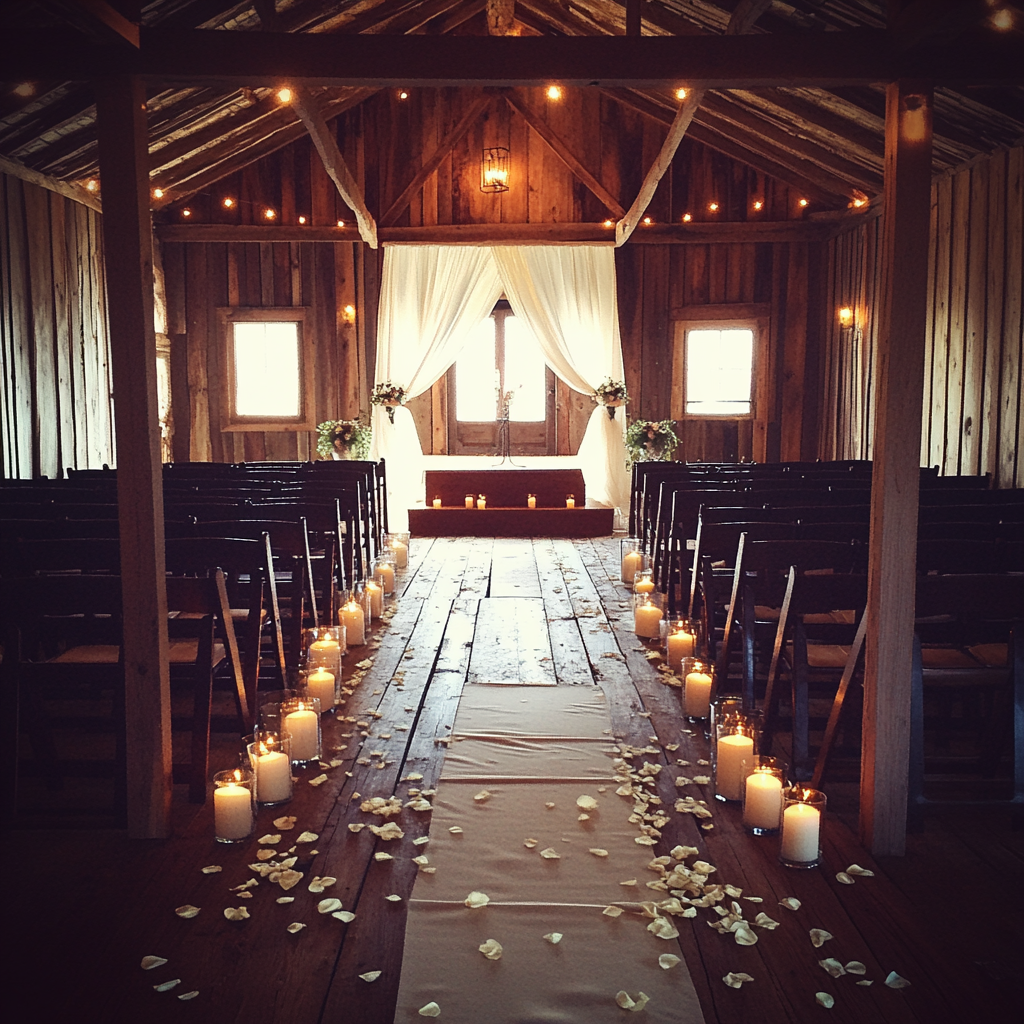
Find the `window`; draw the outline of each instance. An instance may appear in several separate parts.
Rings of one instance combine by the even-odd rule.
[[[306,382],[308,364],[304,331],[305,310],[301,308],[220,309],[224,338],[226,395],[223,430],[312,430]]]
[[[759,414],[759,371],[763,363],[763,348],[768,336],[768,308],[759,304],[694,306],[674,311],[675,327],[673,370],[672,414],[675,419],[695,418],[756,419]]]
[[[450,402],[449,449],[452,453],[493,452],[498,444],[502,412],[500,396],[511,392],[509,407],[509,441],[512,451],[519,454],[547,454],[554,442],[553,407],[554,379],[543,358],[538,342],[525,323],[514,315],[507,301],[501,300],[490,315],[477,326],[449,374],[449,395],[454,390],[454,402]]]

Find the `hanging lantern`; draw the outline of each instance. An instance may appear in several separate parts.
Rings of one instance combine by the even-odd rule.
[[[488,193],[500,193],[509,191],[509,178],[510,158],[509,149],[502,147],[483,149],[481,169],[481,191]]]

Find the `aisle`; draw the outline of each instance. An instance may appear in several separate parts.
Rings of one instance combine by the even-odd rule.
[[[302,770],[291,805],[261,812],[255,836],[281,834],[276,849],[294,848],[302,881],[286,893],[265,879],[248,889],[260,843],[226,847],[213,843],[208,806],[183,833],[164,843],[132,843],[114,836],[62,839],[60,861],[45,843],[38,860],[48,871],[15,898],[14,915],[24,922],[22,949],[69,960],[56,971],[64,983],[43,994],[54,1003],[49,1019],[107,1023],[133,1020],[303,1024],[392,1024],[398,1003],[404,939],[422,839],[432,829],[430,801],[438,801],[437,822],[451,812],[438,786],[465,685],[499,682],[538,701],[598,686],[605,695],[612,740],[635,771],[651,763],[645,792],[667,810],[654,846],[642,850],[644,863],[684,846],[718,869],[710,881],[743,890],[739,901],[751,921],[762,908],[781,927],[759,933],[757,945],[742,946],[708,926],[718,918],[710,906],[691,919],[672,917],[680,936],[661,944],[686,961],[705,1021],[773,1023],[820,1019],[814,993],[827,990],[837,999],[829,1019],[848,1023],[971,1020],[980,984],[977,970],[924,933],[913,908],[834,816],[827,822],[824,869],[800,873],[779,867],[773,842],[745,836],[733,808],[713,807],[712,830],[702,830],[692,814],[671,811],[679,797],[711,800],[706,786],[676,781],[701,775],[706,743],[681,728],[678,690],[666,686],[631,629],[630,597],[618,580],[618,541],[415,539],[396,614],[377,647],[357,652],[346,663],[346,683],[352,691],[339,719],[325,725],[325,752],[336,765]],[[386,821],[360,809],[368,797],[399,798],[401,839],[378,838],[369,827]],[[817,962],[826,957],[864,962],[871,987],[857,986],[855,976],[832,979]],[[842,886],[834,875],[855,860],[877,876]],[[324,897],[340,899],[346,921],[316,911]],[[734,990],[721,981],[729,971],[749,973],[756,981]],[[809,941],[810,928],[825,928],[836,937],[821,951]],[[65,896],[70,871],[72,892],[56,911],[41,910],[51,890]],[[167,964],[148,973],[137,966],[146,953],[165,957]],[[882,983],[893,969],[913,985],[897,992]],[[473,752],[464,742],[451,749],[450,771]],[[337,879],[323,894],[308,891],[315,875]],[[639,889],[660,878],[656,867],[637,871]],[[632,804],[609,793],[612,811],[628,816]],[[228,907],[246,907],[248,920],[225,921]],[[174,915],[186,903],[202,909],[194,919]],[[778,906],[789,895],[803,902],[796,913]],[[284,814],[297,818],[292,831],[273,825]],[[176,978],[181,985],[160,994],[152,986]],[[312,843],[295,843],[304,829],[318,836]],[[195,990],[200,994],[183,1005],[176,995]]]

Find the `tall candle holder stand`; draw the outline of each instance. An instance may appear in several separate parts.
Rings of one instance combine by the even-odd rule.
[[[722,801],[742,802],[744,790],[743,762],[752,758],[756,749],[761,715],[760,710],[744,711],[742,699],[737,697],[721,697],[713,702],[711,712],[711,757],[715,799]]]

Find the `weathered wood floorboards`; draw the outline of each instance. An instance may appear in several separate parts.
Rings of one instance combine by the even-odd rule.
[[[618,581],[618,541],[444,539],[416,541],[397,611],[378,648],[365,650],[374,663],[325,732],[325,754],[344,760],[319,788],[307,785],[318,770],[303,770],[290,806],[261,812],[256,834],[273,833],[272,819],[286,812],[299,818],[279,844],[286,849],[303,828],[319,834],[317,842],[297,848],[305,878],[290,893],[295,903],[276,904],[282,891],[263,882],[246,901],[229,890],[250,878],[257,844],[215,845],[208,806],[177,837],[164,843],[131,843],[116,834],[56,835],[16,843],[23,850],[37,843],[30,883],[14,892],[15,919],[24,923],[19,953],[39,978],[40,957],[47,957],[54,985],[23,994],[39,1021],[181,1021],[391,1024],[399,984],[406,905],[383,897],[410,894],[415,873],[413,839],[429,830],[430,816],[407,808],[398,819],[406,838],[389,844],[348,826],[370,820],[358,808],[360,796],[408,796],[410,787],[434,788],[465,681],[601,685],[608,696],[615,736],[624,743],[654,749],[640,758],[664,765],[656,789],[667,807],[681,794],[707,797],[703,787],[675,788],[676,776],[700,774],[707,743],[681,729],[678,691],[664,685],[634,634],[628,593]],[[769,1024],[820,1019],[814,993],[827,990],[837,998],[829,1019],[846,1023],[984,1021],[984,1000],[999,1001],[974,963],[938,939],[920,912],[834,815],[827,822],[824,869],[799,873],[779,867],[775,842],[744,835],[735,808],[714,807],[714,830],[702,833],[689,815],[673,815],[655,855],[679,843],[696,845],[718,871],[715,879],[765,899],[762,908],[782,926],[745,948],[707,927],[707,910],[694,921],[679,921],[681,945],[708,1022]],[[349,925],[319,913],[306,885],[314,874],[338,878],[328,893],[357,915]],[[827,956],[864,962],[875,985],[859,988],[851,976],[833,980],[816,963]],[[964,872],[934,896],[950,900],[950,911],[980,879]],[[834,875],[855,861],[877,873],[846,887]],[[757,982],[734,991],[720,981],[728,971],[747,971]],[[912,981],[912,988],[896,992],[881,983],[891,969]],[[813,949],[807,934],[815,926],[836,936],[821,951]],[[143,973],[137,964],[146,953],[168,958],[166,967]],[[246,906],[252,918],[233,924],[221,915],[228,906]],[[178,919],[173,909],[189,902],[203,910],[192,920]],[[1020,851],[1001,850],[1002,866],[1011,877]],[[777,906],[784,896],[796,896],[804,904],[796,914]],[[176,977],[182,983],[168,993],[154,993],[152,985]],[[906,887],[909,861],[893,866]],[[360,973],[383,971],[373,984],[359,980]],[[308,926],[294,936],[285,930],[295,920]],[[195,989],[200,995],[185,1004],[176,995]],[[205,876],[199,868],[218,863],[224,870]],[[345,663],[347,677],[361,652]],[[377,863],[379,851],[396,859]],[[966,887],[955,901],[952,886]]]

